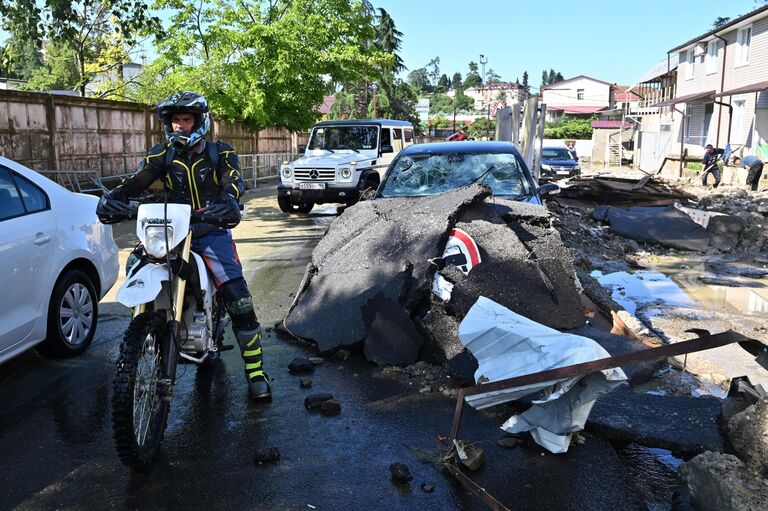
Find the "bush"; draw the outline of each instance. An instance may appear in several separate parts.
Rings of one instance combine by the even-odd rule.
[[[591,122],[597,118],[593,116],[591,119],[569,119],[565,116],[551,122],[546,123],[544,133],[545,138],[562,139],[592,139],[592,129]]]

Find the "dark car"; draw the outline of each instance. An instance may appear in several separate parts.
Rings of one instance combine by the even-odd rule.
[[[460,144],[445,142],[413,145],[400,152],[387,171],[374,198],[382,198],[431,196],[475,183],[489,185],[494,195],[541,205],[540,194],[551,193],[558,189],[554,184],[539,188],[518,150],[512,143],[487,141],[465,141]]]
[[[543,147],[541,155],[541,180],[549,180],[562,179],[577,176],[581,174],[581,168],[578,161],[575,158],[572,152],[565,147]]]

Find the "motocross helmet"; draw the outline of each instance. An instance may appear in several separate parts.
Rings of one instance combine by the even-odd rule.
[[[210,122],[208,102],[202,95],[187,91],[182,91],[175,94],[157,104],[158,115],[163,124],[166,138],[175,148],[183,150],[192,148],[210,129]],[[191,132],[174,132],[171,122],[173,114],[184,113],[194,114],[195,122]]]

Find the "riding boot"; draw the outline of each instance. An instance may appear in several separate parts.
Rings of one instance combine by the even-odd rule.
[[[236,331],[236,338],[241,351],[245,366],[245,374],[248,385],[249,396],[253,399],[267,399],[271,397],[271,389],[268,376],[264,371],[261,341],[261,328],[257,327],[256,329],[244,331]]]

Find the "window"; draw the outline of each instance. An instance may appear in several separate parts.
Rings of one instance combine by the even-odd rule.
[[[733,102],[733,116],[731,122],[731,140],[735,143],[744,143],[744,132],[743,128],[746,108],[746,100],[737,100]]]
[[[692,109],[690,105],[686,105],[685,126],[685,139],[686,143],[690,143],[691,136],[692,114]]]
[[[584,100],[584,89],[577,89],[577,100]]]
[[[706,61],[706,74],[712,74],[718,72],[718,57],[719,41],[713,40],[708,42],[707,48]]]
[[[407,129],[404,131],[405,135],[405,142],[408,143],[412,143],[413,141],[413,130]]]
[[[15,181],[21,193],[22,200],[27,214],[43,211],[49,208],[48,199],[44,192],[31,182],[28,180],[18,175],[15,175]]]
[[[389,128],[381,128],[380,143],[380,147],[387,145],[391,146],[392,144],[391,137],[391,133]]]
[[[0,221],[22,215],[24,214],[24,207],[18,191],[10,174],[6,169],[0,168]]]
[[[714,103],[709,103],[705,104],[704,111],[704,115],[702,127],[702,143],[707,142],[711,123],[712,123],[712,120],[714,108]]]
[[[751,30],[751,26],[740,28],[737,34],[737,38],[736,42],[737,46],[736,62],[736,66],[740,66],[749,64],[750,58]]]
[[[691,49],[686,52],[685,80],[689,80],[694,78],[694,51],[695,50]]]
[[[394,139],[397,140],[402,140],[402,130],[397,128],[396,128],[392,131],[394,131]]]

